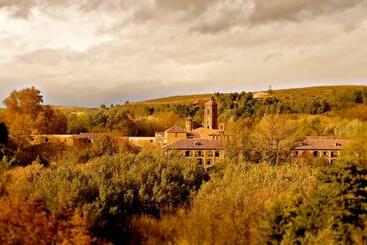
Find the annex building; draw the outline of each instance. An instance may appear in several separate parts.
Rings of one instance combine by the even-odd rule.
[[[336,139],[330,136],[309,136],[303,141],[298,144],[293,150],[293,156],[301,156],[308,155],[317,158],[317,157],[327,159],[331,165],[338,157],[342,155],[343,149],[350,144],[350,140]]]

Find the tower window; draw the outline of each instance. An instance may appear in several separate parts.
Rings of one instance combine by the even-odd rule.
[[[210,110],[208,108],[207,110],[207,114],[209,115],[210,114]]]

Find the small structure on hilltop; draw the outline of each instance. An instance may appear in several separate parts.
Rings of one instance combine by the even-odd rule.
[[[311,156],[317,158],[317,157],[326,159],[331,164],[342,154],[343,150],[350,142],[349,140],[337,139],[333,137],[325,136],[309,136],[303,141],[293,149],[293,156],[302,156],[306,155]]]
[[[262,100],[266,100],[266,99],[274,97],[272,95],[272,87],[271,83],[267,83],[266,85],[267,89],[268,90],[254,93],[253,97],[256,99]]]
[[[253,97],[255,98],[253,99],[265,100],[269,98],[272,98],[273,97],[270,92],[256,92],[258,93],[254,93]]]

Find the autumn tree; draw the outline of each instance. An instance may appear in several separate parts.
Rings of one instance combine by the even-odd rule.
[[[43,109],[39,112],[35,121],[35,125],[39,133],[46,134],[65,133],[67,130],[67,121],[66,117],[60,114],[55,111],[49,106],[48,105],[43,107]]]
[[[34,119],[36,118],[40,110],[42,110],[43,97],[41,94],[41,92],[34,87],[30,87],[32,88],[26,88],[19,91],[14,90],[3,102],[5,105],[8,112],[8,113],[21,114],[27,114],[31,116],[33,120]]]
[[[283,161],[287,160],[290,155],[292,149],[298,141],[302,140],[302,130],[296,121],[277,115],[271,116],[266,116],[256,125],[251,137],[253,147],[257,153],[261,156],[260,160],[274,164],[278,164]]]
[[[65,117],[57,113],[49,106],[42,105],[43,101],[43,97],[40,91],[34,87],[27,88],[17,91],[13,91],[4,101],[6,108],[6,119],[10,127],[10,131],[12,135],[36,134],[57,133],[64,133],[66,130],[66,121]]]

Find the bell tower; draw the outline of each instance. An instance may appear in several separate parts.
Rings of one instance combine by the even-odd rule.
[[[208,129],[218,129],[218,118],[217,120],[218,114],[218,107],[216,102],[214,98],[212,97],[211,99],[204,104],[204,119],[203,126]]]
[[[186,130],[187,132],[191,132],[193,129],[193,121],[192,117],[188,117],[187,119],[186,117]]]

